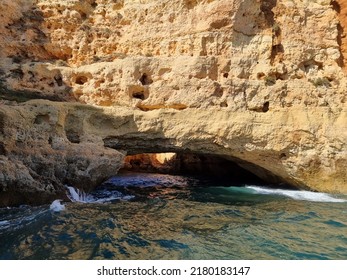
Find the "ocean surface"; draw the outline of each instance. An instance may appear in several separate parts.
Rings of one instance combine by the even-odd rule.
[[[304,191],[282,189],[275,186],[230,186],[225,183],[191,177],[153,174],[126,174],[111,178],[91,194],[84,194],[71,187],[66,187],[71,202],[54,201],[51,205],[37,207],[23,206],[16,208],[0,208],[0,259],[300,259],[347,259],[347,197]]]

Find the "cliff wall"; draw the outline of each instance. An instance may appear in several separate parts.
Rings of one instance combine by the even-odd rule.
[[[65,99],[74,99],[88,104],[128,106],[145,110],[171,107],[176,109],[213,107],[233,110],[262,110],[264,103],[268,102],[270,108],[283,108],[295,106],[320,106],[339,107],[346,102],[346,79],[343,70],[346,44],[344,35],[345,1],[314,0],[310,1],[294,0],[290,1],[264,0],[185,0],[167,1],[149,0],[145,1],[81,0],[54,1],[40,0],[5,0],[0,11],[4,16],[1,20],[0,39],[4,43],[1,52],[2,83],[11,89],[38,92],[45,96],[51,95]]]
[[[15,186],[20,180],[20,172],[7,172],[9,166],[17,163],[38,174],[43,174],[32,161],[30,153],[41,154],[47,149],[56,155],[62,153],[97,159],[96,155],[83,154],[80,149],[106,153],[114,168],[107,169],[97,181],[117,171],[125,153],[162,152],[179,152],[186,151],[218,155],[232,159],[265,179],[273,176],[299,187],[322,191],[347,193],[347,160],[346,71],[347,43],[345,34],[347,1],[313,0],[83,0],[3,0],[0,9],[0,97],[7,100],[2,102],[0,123],[4,128],[0,140],[3,162],[1,188],[4,193],[7,185]],[[73,173],[48,180],[51,175],[43,176],[59,189],[64,182],[79,184]],[[14,102],[39,98],[65,102],[44,104],[34,100],[19,106]],[[64,149],[57,148],[49,142],[57,137],[65,144]],[[53,172],[57,166],[53,157],[48,169]],[[22,131],[27,131],[21,143],[17,140]],[[69,101],[75,101],[87,105],[72,105]],[[35,129],[36,121],[45,125]],[[62,167],[67,173],[70,167],[66,164]],[[89,144],[96,148],[82,148]],[[3,175],[12,173],[12,179]],[[114,148],[124,152],[120,155]],[[46,163],[43,157],[39,164]]]

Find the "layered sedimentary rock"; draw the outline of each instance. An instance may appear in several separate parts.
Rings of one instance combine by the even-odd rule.
[[[43,131],[35,129],[33,133],[46,135],[45,145],[36,135],[25,139],[21,147],[8,132],[2,134],[3,166],[2,173],[8,174],[19,165],[40,174],[35,168],[30,153],[43,154],[48,148],[53,154],[49,174],[62,163],[54,159],[60,152],[73,159],[75,151],[88,150],[93,154],[77,152],[81,158],[94,158],[95,167],[99,164],[95,155],[102,151],[118,170],[122,156],[104,146],[130,153],[157,152],[190,152],[219,155],[231,159],[265,179],[276,178],[296,186],[317,190],[346,193],[347,138],[346,95],[347,84],[345,63],[347,46],[345,30],[347,2],[343,0],[148,0],[3,0],[0,9],[0,38],[2,45],[0,52],[0,97],[21,102],[35,97],[68,102],[73,101],[102,107],[47,103],[7,106],[1,105],[4,127],[10,128],[11,113],[17,120],[12,132],[29,131],[35,126],[35,109],[47,106],[68,122],[55,122],[53,117],[42,117],[41,122],[50,129]],[[13,172],[2,180],[1,186],[16,186],[24,172]],[[75,175],[51,177],[59,190],[62,182],[70,182]],[[57,138],[64,139],[64,149],[57,150],[47,140]],[[111,168],[105,171],[105,177],[113,172]],[[69,164],[64,164],[63,170],[70,170]],[[84,150],[83,145],[94,145]],[[64,129],[72,124],[74,129]]]

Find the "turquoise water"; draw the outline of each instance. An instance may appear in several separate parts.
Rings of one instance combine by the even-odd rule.
[[[128,174],[112,178],[92,194],[83,195],[72,188],[68,189],[72,202],[55,202],[51,205],[36,207],[23,206],[18,208],[0,209],[0,259],[347,259],[347,197],[291,190],[272,189],[261,186],[234,187],[182,176],[177,176],[150,174]]]

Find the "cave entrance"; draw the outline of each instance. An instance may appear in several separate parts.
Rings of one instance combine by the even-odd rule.
[[[184,153],[146,153],[142,154],[130,155],[126,156],[123,168],[119,171],[121,173],[135,172],[148,173],[156,173],[176,175],[181,175],[197,177],[214,181],[220,185],[232,186],[257,185],[267,185],[279,183],[275,177],[267,175],[265,170],[263,170],[259,167],[255,168],[256,172],[251,172],[252,168],[251,164],[242,162],[237,159],[227,159],[219,156],[202,154]]]

